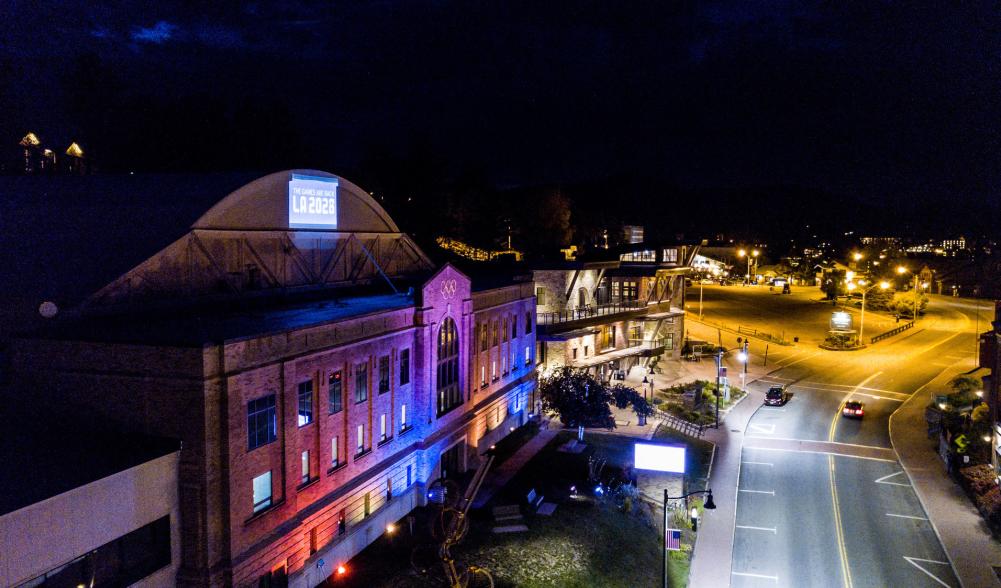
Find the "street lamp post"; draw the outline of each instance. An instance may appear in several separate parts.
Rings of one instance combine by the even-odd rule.
[[[738,249],[738,257],[747,257],[747,267],[745,277],[745,283],[750,285],[751,281],[751,263],[753,257],[755,260],[755,266],[756,264],[756,259],[760,253],[756,248],[749,253],[746,249]]]
[[[866,295],[869,290],[870,291],[878,286],[880,289],[885,290],[889,287],[889,283],[885,281],[882,281],[878,284],[874,284],[868,287],[862,289],[862,300],[859,335],[859,345],[863,345],[864,337],[864,322]],[[847,285],[849,292],[855,288],[856,284],[850,281]],[[862,286],[866,285],[865,280],[859,280],[858,284]]]
[[[663,521],[664,525],[664,538],[665,542],[664,551],[662,559],[662,587],[667,588],[667,580],[666,563],[667,557],[666,540],[666,536],[668,525],[667,505],[669,500],[680,500],[696,494],[707,494],[707,498],[703,506],[708,510],[714,510],[716,506],[713,500],[713,495],[711,489],[690,492],[677,497],[669,497],[666,487],[664,490],[664,503],[663,501],[664,515]]]
[[[913,316],[912,320],[916,323],[918,319],[918,295],[919,277],[917,273],[914,273],[913,300]],[[903,266],[898,266],[897,269],[898,274],[903,274],[911,270]]]

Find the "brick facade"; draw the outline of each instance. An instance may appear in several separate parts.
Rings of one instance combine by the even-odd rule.
[[[32,402],[50,402],[58,410],[93,415],[121,427],[182,439],[180,490],[182,529],[182,562],[176,583],[189,586],[257,585],[261,576],[283,568],[292,585],[313,586],[382,533],[385,519],[395,520],[424,501],[426,484],[440,476],[440,452],[459,442],[462,467],[475,467],[483,450],[526,419],[535,385],[535,301],[530,282],[472,293],[469,279],[448,264],[423,285],[411,304],[307,326],[191,346],[36,338],[15,340],[10,354],[19,390],[39,390]],[[437,408],[437,341],[444,322],[455,321],[458,337],[460,406],[439,415]],[[274,394],[277,438],[251,450],[248,441],[248,403]],[[271,471],[271,506],[254,513],[253,478]],[[340,371],[343,400],[339,412],[330,412],[330,376]],[[311,401],[311,419],[300,424],[299,386],[304,383]],[[476,334],[488,326],[506,330],[483,351]],[[481,386],[479,367],[497,362],[497,376]],[[380,359],[388,358],[389,387],[380,393]],[[400,359],[404,350],[409,351],[409,375],[401,385]],[[359,374],[364,367],[367,398],[356,403]],[[357,426],[364,426],[364,451],[356,456]],[[303,482],[302,452],[309,451],[309,479]],[[386,440],[380,440],[381,415],[386,422]],[[338,459],[334,465],[332,438],[337,437]],[[323,557],[329,567],[318,572],[315,564]],[[400,426],[405,404],[408,429]]]

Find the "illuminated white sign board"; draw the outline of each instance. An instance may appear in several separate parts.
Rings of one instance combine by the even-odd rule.
[[[290,228],[337,228],[337,200],[338,178],[292,174],[288,189],[288,215]]]
[[[642,443],[636,443],[634,447],[634,467],[638,469],[677,473],[685,473],[685,447]]]
[[[853,318],[851,314],[847,312],[837,311],[838,312],[833,312],[830,321],[830,330],[839,331],[852,331]]]

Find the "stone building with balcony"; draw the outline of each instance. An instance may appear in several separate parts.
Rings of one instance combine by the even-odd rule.
[[[684,333],[684,315],[685,277],[699,246],[685,245],[652,245],[643,243],[630,245],[613,252],[600,251],[592,257],[538,266],[533,269],[539,330],[536,356],[542,372],[563,366],[586,369],[607,380],[636,366],[649,366],[655,358],[674,360],[679,359]]]
[[[181,441],[178,478],[180,543],[171,578],[159,585],[202,586],[316,586],[426,499],[429,483],[474,469],[489,446],[526,422],[535,385],[535,307],[532,283],[498,276],[489,281],[474,281],[451,264],[435,265],[367,192],[338,176],[314,170],[294,170],[267,175],[235,190],[202,215],[184,235],[98,290],[80,306],[11,341],[9,355],[10,389],[2,402],[27,402],[121,431],[151,434]]]

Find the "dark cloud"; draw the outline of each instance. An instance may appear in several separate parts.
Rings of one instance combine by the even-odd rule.
[[[66,113],[65,82],[77,54],[94,53],[137,104],[155,87],[157,99],[177,101],[167,111],[181,111],[211,96],[223,129],[233,129],[233,104],[277,104],[318,164],[340,169],[354,165],[372,145],[424,144],[447,160],[479,163],[495,181],[512,183],[568,179],[640,171],[692,185],[796,184],[894,202],[996,199],[1001,184],[999,42],[1000,18],[992,4],[755,1],[713,2],[470,2],[462,0],[336,3],[301,1],[212,2],[193,10],[190,2],[96,4],[79,0],[37,4],[13,0],[10,18],[0,21],[0,49],[22,66],[5,101],[25,124],[51,134],[78,122]]]
[[[134,41],[144,43],[162,44],[172,39],[178,30],[178,25],[162,20],[149,27],[135,27],[129,37]]]

